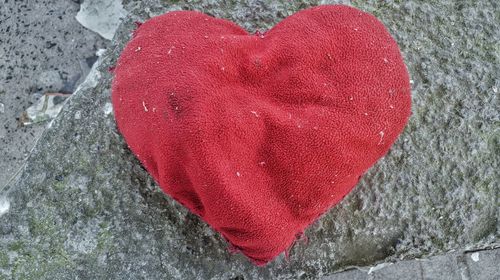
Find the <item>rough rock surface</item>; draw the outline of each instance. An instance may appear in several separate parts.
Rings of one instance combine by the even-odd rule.
[[[500,122],[498,91],[500,87],[499,6],[491,1],[462,1],[456,4],[451,1],[358,1],[350,4],[376,15],[382,20],[399,43],[413,80],[413,113],[408,126],[389,154],[371,169],[347,198],[308,229],[309,243],[298,242],[291,251],[288,261],[283,255],[266,267],[255,267],[240,255],[231,255],[218,234],[160,191],[130,152],[116,130],[110,105],[110,82],[113,76],[107,71],[114,63],[134,27],[134,23],[172,9],[195,9],[233,20],[250,31],[269,28],[281,19],[300,9],[329,1],[289,1],[285,3],[253,0],[245,1],[171,1],[148,0],[144,1],[123,1],[131,12],[115,36],[114,44],[87,80],[71,98],[62,112],[46,131],[29,158],[29,162],[19,177],[0,192],[0,201],[9,208],[0,216],[0,279],[305,279],[316,278],[350,266],[372,265],[379,262],[433,255],[455,249],[474,249],[499,246],[499,187]]]

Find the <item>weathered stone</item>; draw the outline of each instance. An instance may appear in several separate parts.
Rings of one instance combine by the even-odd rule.
[[[124,1],[131,12],[115,37],[115,46],[102,58],[87,80],[70,99],[36,146],[20,176],[0,192],[11,206],[0,218],[0,277],[18,279],[308,279],[330,274],[340,268],[432,255],[460,248],[476,249],[499,245],[498,198],[500,139],[498,94],[500,65],[498,43],[500,36],[498,6],[490,1],[443,2],[411,1],[364,1],[351,4],[376,15],[385,23],[400,45],[413,81],[413,115],[407,128],[386,157],[370,170],[347,198],[308,229],[309,242],[295,244],[288,261],[282,256],[264,268],[255,267],[240,255],[229,255],[224,241],[204,223],[170,198],[163,194],[129,151],[117,131],[109,105],[112,74],[108,72],[134,29],[134,22],[177,8],[196,9],[235,21],[250,31],[269,28],[286,16],[321,1],[268,1],[173,1],[148,0],[144,1]]]

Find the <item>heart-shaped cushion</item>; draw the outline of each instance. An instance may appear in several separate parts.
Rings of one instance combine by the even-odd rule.
[[[305,228],[349,193],[364,172],[386,153],[402,130],[410,114],[411,99],[409,77],[397,45],[381,22],[371,15],[351,7],[340,5],[308,8],[282,21],[266,33],[249,34],[234,23],[192,11],[176,11],[152,18],[139,27],[119,58],[112,87],[112,100],[118,127],[132,151],[165,192],[199,216],[235,247],[260,266],[266,263],[288,248]]]

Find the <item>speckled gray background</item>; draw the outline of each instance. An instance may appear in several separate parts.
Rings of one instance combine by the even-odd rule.
[[[4,110],[0,110],[0,186],[4,185],[20,167],[44,129],[45,125],[20,126],[19,118],[24,110],[39,98],[45,91],[72,93],[77,83],[83,81],[88,71],[89,64],[96,60],[95,52],[107,44],[99,36],[81,26],[74,18],[79,8],[79,4],[69,0],[62,1],[46,0],[26,1],[0,0],[0,103]]]
[[[240,255],[230,255],[219,235],[168,197],[164,196],[130,153],[116,130],[112,114],[108,111],[111,75],[107,70],[115,61],[134,26],[133,22],[173,9],[183,8],[196,9],[235,21],[249,30],[272,27],[276,22],[298,10],[321,1],[278,1],[269,4],[265,1],[177,1],[173,7],[168,0],[127,1],[127,9],[133,11],[115,37],[113,46],[85,84],[70,100],[64,110],[44,134],[19,177],[0,193],[10,204],[10,209],[0,219],[0,274],[7,279],[313,279],[350,266],[372,265],[378,262],[413,258],[443,253],[453,249],[464,250],[499,246],[499,181],[500,127],[498,98],[500,58],[499,7],[494,1],[343,1],[374,14],[382,20],[400,45],[412,79],[413,95],[413,114],[405,131],[388,154],[366,174],[357,187],[345,200],[308,229],[309,243],[295,245],[288,261],[282,256],[264,268],[254,267]]]

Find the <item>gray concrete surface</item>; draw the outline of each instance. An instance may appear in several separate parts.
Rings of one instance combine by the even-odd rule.
[[[325,277],[324,280],[493,280],[500,279],[500,249],[488,250],[475,252],[461,253],[455,252],[429,258],[423,259],[401,261],[394,263],[385,263],[377,267],[365,268],[355,268],[342,272],[336,273],[330,276]]]
[[[289,261],[282,256],[264,268],[254,267],[240,255],[229,255],[224,241],[204,223],[162,193],[130,153],[115,127],[109,101],[111,75],[106,69],[114,64],[136,21],[173,9],[183,8],[196,9],[233,20],[252,31],[258,28],[268,28],[287,15],[321,1],[296,1],[278,2],[250,1],[219,3],[215,1],[164,1],[147,0],[143,1],[124,1],[128,10],[136,8],[126,20],[108,53],[80,90],[71,98],[63,111],[46,131],[30,156],[23,172],[0,193],[0,279],[134,279],[392,279],[402,279],[413,276],[417,279],[439,279],[448,275],[468,279],[494,279],[498,273],[498,250],[480,251],[477,263],[470,253],[432,257],[427,261],[412,261],[412,259],[442,254],[452,250],[476,250],[499,246],[499,124],[498,99],[500,54],[498,45],[500,16],[497,3],[489,1],[463,1],[459,3],[444,1],[367,1],[350,3],[376,15],[385,23],[400,45],[413,81],[413,115],[407,128],[390,153],[368,172],[352,194],[308,229],[309,244],[298,243],[292,250]],[[364,267],[395,261],[399,262],[370,270]],[[336,271],[354,266],[362,268],[331,275]]]
[[[95,61],[95,51],[106,46],[105,41],[98,35],[86,29],[77,22],[75,17],[79,9],[78,1],[66,1],[46,0],[26,1],[0,0],[0,105],[0,131],[0,187],[5,185],[8,179],[19,169],[35,143],[45,128],[46,123],[24,127],[20,126],[19,118],[24,111],[47,91],[72,93],[79,82],[83,81],[89,69],[88,65]]]

